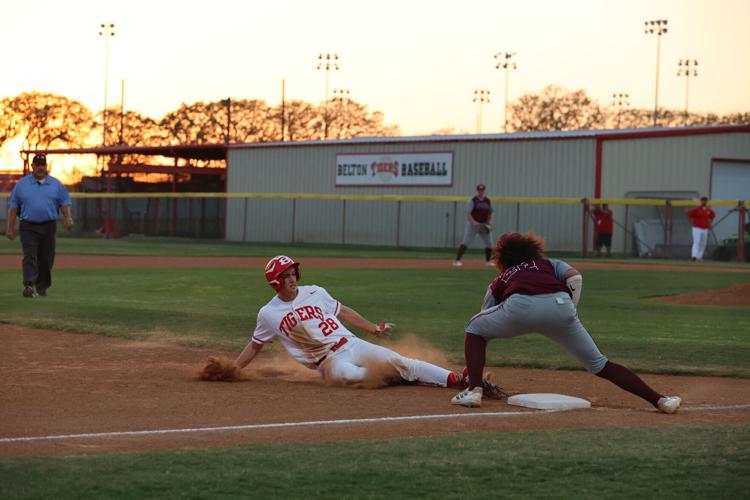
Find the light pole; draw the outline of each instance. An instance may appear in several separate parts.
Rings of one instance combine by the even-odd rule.
[[[657,38],[656,76],[655,95],[655,101],[653,117],[653,126],[657,127],[658,111],[658,99],[659,77],[660,45],[662,35],[667,33],[668,29],[667,28],[668,21],[663,19],[653,20],[645,21],[645,34],[655,34]]]
[[[334,89],[332,101],[337,103],[337,109],[338,117],[343,123],[343,119],[342,112],[345,104],[347,104],[350,100],[350,89]],[[339,128],[337,138],[341,138],[342,127],[340,125]]]
[[[697,71],[698,61],[694,59],[693,60],[687,59],[680,59],[678,63],[678,69],[677,76],[685,76],[686,82],[685,111],[685,125],[687,125],[689,116],[688,108],[689,98],[689,82],[691,76],[697,77],[698,75]]]
[[[628,93],[612,93],[612,104],[616,109],[616,128],[620,129],[620,118],[622,110],[630,105]]]
[[[490,102],[490,91],[486,89],[478,89],[474,91],[474,95],[473,102],[478,102],[479,108],[479,112],[477,122],[477,133],[481,133],[482,125],[483,105]]]
[[[494,55],[494,58],[498,61],[496,65],[496,69],[503,69],[505,72],[504,106],[504,125],[503,130],[507,133],[508,125],[507,118],[508,96],[508,85],[509,77],[508,79],[509,70],[513,70],[517,69],[517,64],[511,59],[517,54],[514,52],[510,53],[506,52],[499,52]]]
[[[104,37],[105,43],[105,57],[104,80],[104,98],[103,121],[103,146],[106,146],[107,124],[107,108],[108,86],[108,71],[109,49],[109,41],[111,37],[114,37],[115,33],[114,29],[116,24],[109,22],[106,23],[101,23],[100,26],[99,36]]]
[[[317,70],[325,70],[325,82],[324,105],[324,139],[328,138],[328,98],[330,71],[339,71],[338,61],[339,57],[336,53],[320,53],[318,57],[318,63]]]

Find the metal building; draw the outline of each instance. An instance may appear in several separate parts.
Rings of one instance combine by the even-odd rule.
[[[718,126],[693,128],[521,133],[490,135],[351,139],[347,140],[231,145],[228,150],[227,192],[232,193],[267,193],[269,198],[232,199],[228,202],[226,236],[233,241],[315,242],[416,247],[454,247],[461,238],[464,223],[463,206],[479,183],[484,183],[495,207],[495,234],[510,229],[532,229],[545,237],[550,250],[578,250],[581,244],[581,206],[573,203],[531,203],[506,200],[511,197],[636,199],[641,198],[694,199],[705,193],[713,199],[750,199],[750,126]],[[625,206],[613,206],[618,221],[660,216],[653,207],[641,207],[625,215]],[[374,195],[440,197],[453,197],[451,201],[379,200],[351,199]],[[331,199],[304,199],[303,194],[331,195]],[[614,248],[624,244],[624,234],[615,233]],[[279,192],[296,196],[270,197]]]

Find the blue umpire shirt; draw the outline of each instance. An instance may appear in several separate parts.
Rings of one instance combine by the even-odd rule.
[[[37,180],[32,174],[28,174],[19,180],[12,192],[9,202],[9,207],[17,209],[19,218],[25,221],[36,223],[41,223],[55,220],[61,207],[65,205],[73,205],[67,190],[60,181],[48,175],[41,181]]]

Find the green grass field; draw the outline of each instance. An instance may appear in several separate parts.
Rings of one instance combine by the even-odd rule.
[[[195,498],[239,496],[257,498],[529,498],[741,498],[750,495],[750,425],[735,426],[514,432],[312,445],[259,445],[222,449],[0,460],[0,498]],[[273,296],[259,269],[56,270],[49,298],[29,300],[20,296],[20,269],[0,271],[0,322],[86,333],[171,342],[238,351],[248,339],[258,308]],[[750,377],[750,314],[747,308],[674,305],[649,301],[649,297],[706,290],[750,282],[748,273],[655,271],[586,271],[580,316],[605,354],[642,372]],[[462,363],[463,325],[477,310],[492,272],[485,269],[386,270],[304,268],[303,282],[323,285],[338,299],[374,320],[388,320],[397,323],[395,341],[410,332],[447,353],[454,363]],[[258,246],[195,241],[117,242],[60,238],[62,252],[146,255],[263,255],[287,252],[300,256],[349,255],[369,257],[424,255],[410,251],[370,249],[347,248]],[[578,368],[574,360],[543,337],[530,336],[489,344],[489,365],[555,368]],[[17,253],[12,242],[3,241],[0,253]],[[433,257],[450,259],[450,253],[436,251]]]
[[[745,498],[750,494],[750,426],[727,426],[721,427],[610,429],[462,434],[453,436],[316,444],[255,445],[232,448],[8,460],[0,460],[0,496],[5,499],[68,498],[428,498],[608,498],[662,498],[666,499]]]
[[[269,300],[273,292],[265,283],[261,269],[131,269],[127,270],[55,270],[54,285],[47,298],[32,301],[21,297],[18,270],[0,270],[0,322],[63,330],[133,338],[175,341],[186,345],[241,350],[255,324],[256,311]],[[750,281],[750,273],[692,273],[661,271],[586,271],[580,316],[605,354],[638,370],[657,373],[704,374],[750,377],[750,344],[745,333],[750,315],[747,308],[675,305],[645,300],[649,297],[724,287]],[[381,269],[304,269],[303,282],[324,285],[336,298],[374,320],[396,322],[400,336],[410,332],[445,352],[456,364],[463,362],[463,325],[477,311],[492,272],[484,269],[387,270]],[[579,368],[575,360],[547,339],[535,335],[491,343],[488,353],[489,365],[553,368]]]

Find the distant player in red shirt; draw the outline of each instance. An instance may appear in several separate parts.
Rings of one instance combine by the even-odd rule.
[[[611,258],[611,245],[613,230],[613,216],[612,211],[608,208],[608,204],[603,204],[594,209],[593,213],[595,221],[595,239],[596,243],[597,257],[601,257],[601,250],[602,246],[606,247],[606,256]]]
[[[693,261],[702,260],[708,240],[708,233],[712,225],[712,222],[715,217],[715,213],[711,208],[707,206],[708,198],[704,196],[700,198],[701,205],[692,209],[687,212],[687,216],[692,224],[692,244],[691,257]]]
[[[608,360],[600,351],[578,317],[576,307],[581,295],[582,277],[578,271],[563,261],[544,257],[544,241],[531,232],[524,235],[512,232],[501,235],[495,247],[495,258],[499,273],[487,289],[481,311],[470,319],[465,329],[465,358],[470,386],[452,399],[452,404],[470,407],[482,406],[482,374],[484,369],[487,343],[494,338],[507,338],[534,333],[539,333],[558,343],[578,360],[589,371],[644,399],[664,413],[675,413],[681,405],[681,397],[665,396],[655,391],[630,369]]]

